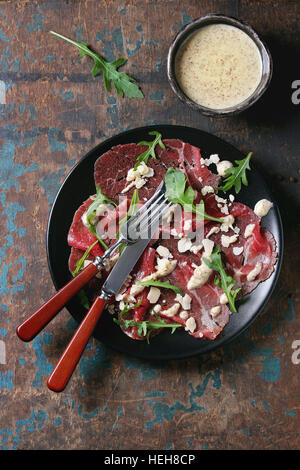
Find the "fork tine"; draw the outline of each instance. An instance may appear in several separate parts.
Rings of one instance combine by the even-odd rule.
[[[130,220],[128,221],[129,223],[130,228],[136,227],[137,225],[141,225],[145,219],[147,219],[149,214],[158,206],[156,205],[166,200],[165,199],[164,194],[161,194],[151,205],[147,207],[145,211],[142,211],[142,210],[144,206],[142,206],[141,211],[138,217],[134,220],[130,222]]]
[[[149,238],[151,233],[153,235],[157,228],[156,225],[157,221],[161,218],[166,209],[170,207],[172,203],[163,198],[163,200],[158,204],[151,206],[152,210],[147,212],[147,218],[144,217],[140,223],[136,224],[132,227],[129,227],[131,234],[135,232],[138,233],[139,237],[144,238]]]

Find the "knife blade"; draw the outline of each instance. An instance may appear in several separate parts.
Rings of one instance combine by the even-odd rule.
[[[125,281],[127,277],[133,269],[140,257],[144,251],[150,240],[148,239],[142,239],[138,241],[131,245],[129,245],[125,248],[118,261],[112,270],[102,287],[99,297],[105,300],[117,294],[121,288]]]

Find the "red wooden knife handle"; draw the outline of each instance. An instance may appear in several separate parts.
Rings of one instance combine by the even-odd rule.
[[[54,295],[33,314],[21,324],[17,327],[16,331],[19,338],[24,341],[30,341],[37,335],[77,292],[97,273],[98,269],[92,262],[76,276]]]
[[[50,376],[47,382],[47,385],[49,389],[56,392],[60,392],[65,388],[77,364],[94,329],[103,311],[106,302],[100,298],[98,296],[78,328],[56,366]]]

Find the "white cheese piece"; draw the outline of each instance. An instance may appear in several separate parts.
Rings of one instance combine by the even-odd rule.
[[[203,247],[203,245],[201,244],[197,245],[193,245],[190,249],[191,252],[195,254],[197,254]]]
[[[160,256],[164,258],[173,258],[173,256],[170,252],[168,248],[161,245],[159,245],[156,250],[156,251],[159,255]]]
[[[227,199],[222,198],[217,195],[215,195],[215,200],[219,203],[227,204],[225,203],[227,203]]]
[[[250,237],[251,236],[255,226],[255,224],[248,224],[245,229],[244,236],[246,238]]]
[[[187,312],[183,310],[183,312],[182,310],[179,314],[179,317],[184,320],[185,320],[187,319],[189,315],[188,312]]]
[[[173,306],[168,309],[163,311],[163,313],[165,316],[172,317],[177,314],[178,310],[180,309],[180,305],[179,303],[175,303]]]
[[[196,267],[193,274],[189,280],[187,286],[189,290],[203,286],[207,281],[212,273],[212,269],[207,266],[203,261],[201,265]]]
[[[134,284],[131,288],[130,291],[130,295],[134,297],[140,293],[145,289],[145,286],[141,285]]]
[[[214,242],[212,240],[208,239],[203,239],[202,243],[204,248],[204,255],[207,257],[209,257],[211,254],[213,250],[214,246]]]
[[[204,186],[201,190],[201,194],[204,196],[210,193],[214,193],[214,188],[211,186]]]
[[[187,294],[186,294],[183,296],[182,296],[179,294],[177,294],[175,300],[175,301],[179,302],[184,310],[190,310],[191,306],[191,304],[192,298]]]
[[[185,221],[184,224],[184,231],[187,231],[191,229],[192,225],[192,221],[193,220],[189,219]]]
[[[235,200],[235,196],[232,194],[230,194],[229,197],[230,202],[233,202]]]
[[[185,324],[185,329],[186,331],[190,331],[192,333],[195,331],[196,327],[196,322],[194,318],[195,317],[192,317],[188,318],[188,319]]]
[[[219,301],[221,305],[222,304],[223,306],[223,304],[227,304],[228,302],[228,301],[227,297],[225,293],[223,293],[220,297]]]
[[[151,287],[147,296],[147,300],[148,299],[150,303],[155,304],[158,300],[161,294],[161,290],[156,287],[152,286]]]
[[[229,236],[222,235],[221,238],[221,243],[223,247],[229,247],[229,245],[236,242],[238,238],[238,236],[236,233],[235,235]]]
[[[212,307],[210,311],[210,313],[213,318],[219,315],[221,311],[221,306],[217,305],[219,306]]]
[[[162,277],[167,275],[171,273],[175,268],[177,264],[177,260],[170,260],[166,258],[158,258],[156,268],[158,277]]]
[[[233,224],[235,220],[233,216],[232,215],[228,215],[225,217],[223,217],[223,222],[220,227],[221,231],[226,232],[228,232],[229,229],[233,229]]]
[[[243,252],[243,247],[233,247],[233,254],[238,256],[239,255]]]
[[[226,215],[230,214],[229,213],[228,206],[225,204],[224,206],[220,208],[220,211]]]
[[[151,312],[153,314],[154,314],[158,313],[161,309],[162,308],[160,304],[156,304],[153,308]]]
[[[212,234],[217,233],[220,231],[220,227],[216,226],[214,226],[208,233],[206,236],[206,238],[209,238]]]
[[[122,193],[124,193],[128,192],[131,188],[135,186],[138,190],[139,189],[146,184],[146,180],[145,177],[149,178],[153,176],[154,174],[154,170],[146,165],[145,162],[141,162],[136,169],[136,170],[133,168],[129,169],[127,175],[126,180],[131,183],[125,187],[122,191]]]
[[[255,267],[248,273],[247,277],[247,281],[251,281],[255,280],[255,279],[261,271],[262,267],[262,263],[256,263]]]
[[[192,244],[192,242],[190,238],[184,237],[178,241],[178,251],[181,253],[183,253],[187,251],[191,248]]]
[[[217,165],[217,171],[220,176],[225,176],[226,174],[225,175],[226,170],[232,167],[233,165],[230,161],[222,160],[224,161],[220,161]]]
[[[201,163],[207,165],[205,166],[209,166],[214,163],[215,164],[217,165],[219,163],[220,159],[218,155],[219,154],[213,154],[207,159],[201,159]]]
[[[115,265],[119,258],[120,254],[118,253],[115,254],[115,255],[110,258],[106,260],[105,261],[105,269],[108,271],[110,271],[114,265]]]
[[[164,213],[163,218],[164,221],[165,219],[167,223],[171,223],[174,217],[174,214],[177,208],[178,206],[179,208],[179,204],[174,204]]]
[[[273,205],[271,202],[266,199],[261,199],[263,200],[258,201],[255,206],[254,208],[254,212],[257,216],[261,218],[267,215],[269,211]]]

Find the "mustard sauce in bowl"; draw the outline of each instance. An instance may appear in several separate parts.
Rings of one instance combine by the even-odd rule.
[[[177,35],[169,51],[168,62],[168,78],[173,89],[178,96],[188,104],[208,115],[223,115],[234,114],[247,108],[259,98],[266,89],[272,74],[272,61],[269,53],[265,46],[250,26],[233,18],[216,15],[208,15],[192,22],[182,31]]]

